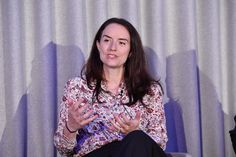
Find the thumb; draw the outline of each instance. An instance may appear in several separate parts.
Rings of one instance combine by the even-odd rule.
[[[141,116],[141,112],[139,111],[137,111],[135,116],[135,120],[140,120]]]

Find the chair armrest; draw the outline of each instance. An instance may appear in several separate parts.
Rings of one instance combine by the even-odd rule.
[[[177,152],[166,152],[167,156],[168,157],[193,157],[191,155],[187,153]]]

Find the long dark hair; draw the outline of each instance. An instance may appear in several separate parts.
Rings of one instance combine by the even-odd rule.
[[[125,104],[129,106],[136,103],[139,99],[143,105],[144,104],[142,100],[143,96],[149,92],[152,83],[157,82],[161,86],[159,82],[154,80],[148,72],[146,66],[145,55],[140,36],[134,26],[124,19],[120,18],[111,18],[104,22],[99,29],[94,39],[89,58],[82,70],[81,75],[83,78],[83,74],[86,78],[87,82],[89,88],[94,88],[94,94],[98,102],[98,96],[101,91],[101,81],[105,81],[105,78],[103,78],[103,64],[100,58],[98,49],[95,42],[100,41],[104,29],[110,24],[114,23],[119,24],[125,27],[129,31],[131,41],[130,42],[131,47],[130,48],[130,54],[125,64],[124,79],[125,84],[128,92],[129,99],[129,103]]]

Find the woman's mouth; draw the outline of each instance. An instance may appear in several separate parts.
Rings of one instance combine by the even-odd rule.
[[[107,57],[111,59],[118,57],[114,54],[108,54]]]

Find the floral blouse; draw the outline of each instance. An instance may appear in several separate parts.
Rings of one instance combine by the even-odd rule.
[[[93,89],[88,88],[86,81],[78,77],[76,77],[68,81],[65,87],[64,92],[60,106],[59,112],[59,116],[58,127],[56,132],[54,136],[54,142],[59,152],[63,155],[70,155],[74,154],[75,157],[81,157],[98,148],[113,141],[122,140],[125,135],[121,133],[117,132],[112,132],[106,127],[110,125],[110,120],[114,118],[113,113],[117,114],[124,113],[130,118],[134,118],[137,111],[141,111],[141,117],[139,127],[139,129],[143,131],[151,137],[157,143],[164,149],[166,145],[167,139],[166,123],[161,90],[160,86],[156,83],[151,85],[151,91],[143,97],[143,101],[146,106],[143,106],[139,101],[135,104],[131,106],[123,105],[129,101],[128,94],[124,82],[119,87],[118,92],[119,94],[115,95],[111,93],[106,91],[106,86],[105,81],[101,83],[102,90],[98,97],[100,101],[99,103],[93,95]],[[77,131],[76,139],[70,140],[63,134],[63,130],[65,123],[68,119],[68,104],[72,101],[76,102],[81,96],[87,103],[91,104],[91,108],[99,115],[96,119],[87,125],[83,128]]]

